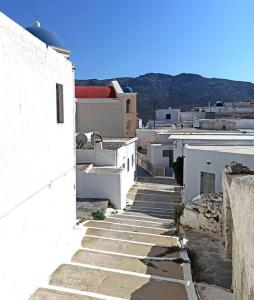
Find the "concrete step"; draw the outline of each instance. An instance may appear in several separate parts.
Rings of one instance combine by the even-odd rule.
[[[140,190],[137,192],[133,192],[129,191],[127,197],[129,199],[141,200],[158,201],[173,202],[178,203],[182,200],[180,195],[177,195],[173,193],[157,191],[156,192],[152,191],[146,191],[148,190],[140,191]]]
[[[92,249],[100,251],[113,252],[119,254],[123,254],[141,257],[156,257],[161,258],[159,257],[172,258],[180,258],[179,253],[177,252],[170,253],[169,249],[168,247],[139,244],[131,243],[127,241],[123,241],[113,240],[96,237],[84,236],[81,244],[83,248]],[[172,246],[176,245],[176,243],[173,243]]]
[[[30,300],[95,300],[100,298],[96,298],[88,296],[74,294],[66,292],[64,292],[52,289],[40,288],[36,290],[29,299]]]
[[[153,217],[145,215],[141,215],[137,213],[135,214],[136,213],[131,214],[126,211],[125,213],[119,214],[115,214],[111,216],[118,219],[127,219],[125,218],[132,220],[148,222],[155,222],[163,225],[164,223],[168,224],[172,224],[173,222],[173,220],[167,219],[162,219],[157,217]]]
[[[172,236],[154,235],[150,234],[146,234],[134,232],[132,233],[121,231],[116,231],[103,229],[95,228],[88,228],[86,232],[87,235],[106,237],[113,239],[117,239],[121,240],[130,241],[138,243],[144,243],[155,244],[168,247],[172,246],[177,244],[178,239],[176,237]]]
[[[60,265],[51,276],[50,284],[61,286],[78,290],[92,292],[127,299],[137,300],[139,299],[152,300],[156,299],[165,300],[188,300],[186,289],[184,284],[180,283],[158,280],[147,277],[136,276],[119,272],[115,272],[111,271],[78,266],[69,264]]]
[[[159,209],[161,210],[156,209],[156,210],[151,208],[143,207],[132,207],[126,210],[127,211],[130,213],[141,213],[144,215],[151,216],[160,217],[164,219],[168,218],[169,219],[173,219],[173,210],[167,210]]]
[[[110,217],[106,218],[106,221],[122,224],[135,225],[148,227],[157,228],[172,228],[173,226],[172,222],[161,222],[153,220],[148,221],[148,219],[139,220],[134,218],[129,217],[124,215],[119,218],[119,215],[117,215]]]
[[[173,223],[174,221],[173,219],[168,217],[164,218],[160,216],[156,215],[152,216],[145,213],[135,212],[131,212],[128,210],[126,210],[123,214],[115,215],[118,216],[123,216],[132,217],[144,220],[156,220],[156,222],[169,222]]]
[[[77,263],[93,265],[108,268],[110,268],[139,273],[160,276],[170,278],[180,279],[184,280],[183,269],[183,265],[173,262],[164,260],[164,261],[153,260],[149,259],[141,259],[130,257],[102,253],[94,252],[87,250],[78,250],[72,258],[72,261]]]
[[[176,205],[176,203],[166,203],[158,202],[146,201],[134,200],[132,207],[134,208],[137,207],[137,208],[142,207],[154,209],[159,210],[169,210],[173,211]]]
[[[90,221],[85,224],[85,227],[99,228],[106,229],[118,230],[132,232],[136,232],[153,234],[160,235],[171,235],[175,233],[175,228],[168,229],[162,228],[154,228],[135,225],[124,225],[116,223],[113,223],[109,221],[105,220],[106,221]]]

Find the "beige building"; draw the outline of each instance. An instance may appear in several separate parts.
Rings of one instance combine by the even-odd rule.
[[[75,86],[76,104],[76,132],[99,132],[101,135],[109,137],[134,137],[136,134],[136,100],[137,94],[133,92],[131,88],[127,87],[123,90],[117,81],[111,81],[110,86]]]

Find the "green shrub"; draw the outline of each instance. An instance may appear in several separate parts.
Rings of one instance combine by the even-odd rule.
[[[105,217],[104,213],[100,211],[95,211],[97,212],[92,212],[92,216],[94,220],[104,220],[105,218]]]
[[[178,224],[180,223],[180,218],[183,214],[184,208],[185,207],[184,204],[177,204],[174,209],[174,213],[173,214],[175,223]]]
[[[175,177],[176,181],[179,185],[183,185],[183,159],[184,161],[183,155],[182,157],[178,157],[176,161],[176,162],[173,163],[173,170]]]

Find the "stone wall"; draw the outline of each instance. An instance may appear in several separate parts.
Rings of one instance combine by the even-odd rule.
[[[253,255],[254,243],[254,219],[253,215],[254,207],[254,175],[242,174],[224,174],[223,183],[224,202],[223,207],[223,236],[225,240],[225,249],[226,255],[231,256],[232,253],[233,269],[233,281],[232,285],[235,294],[236,300],[245,300],[254,299],[254,259]]]
[[[222,230],[222,194],[203,194],[196,197],[190,202],[185,205],[184,211],[180,221],[182,225],[193,229],[200,230],[207,232],[209,232],[220,235]]]

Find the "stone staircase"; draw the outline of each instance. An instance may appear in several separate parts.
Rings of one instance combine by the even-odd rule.
[[[33,293],[29,300],[71,300],[102,299],[165,300],[197,299],[191,277],[190,266],[186,252],[179,248],[179,240],[175,233],[174,223],[172,217],[174,206],[181,201],[180,194],[174,189],[174,185],[161,184],[157,182],[152,182],[150,177],[149,182],[138,182],[130,191],[128,197],[134,203],[124,213],[111,216],[102,221],[89,220],[84,223],[86,230],[79,249],[74,254],[70,261],[59,266],[51,275],[48,286],[40,288]]]

